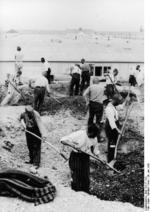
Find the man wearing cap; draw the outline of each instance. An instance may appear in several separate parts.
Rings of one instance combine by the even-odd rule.
[[[42,57],[41,59],[42,67],[43,65],[42,69],[45,73],[46,71],[46,77],[47,79],[49,84],[50,84],[50,80],[51,72],[50,66],[47,60],[44,59],[46,58]]]
[[[82,72],[81,73],[81,95],[82,93],[86,86],[86,89],[90,84],[90,69],[91,71],[90,65],[85,63],[85,59],[81,59],[81,63],[80,67]]]
[[[84,96],[86,101],[86,105],[89,106],[89,111],[88,126],[89,126],[94,123],[94,118],[96,118],[96,123],[100,128],[100,123],[102,118],[103,112],[103,101],[107,98],[104,94],[104,89],[105,89],[104,85],[100,83],[98,78],[96,77],[94,78],[93,79],[93,84],[88,87],[85,91],[83,95]],[[100,138],[98,136],[98,142]]]
[[[30,87],[34,87],[34,102],[33,104],[34,110],[38,111],[40,114],[42,105],[42,103],[43,105],[46,89],[49,94],[50,92],[50,90],[47,78],[46,77],[47,72],[46,74],[46,72],[42,72],[42,74],[36,78],[35,83],[34,81],[34,85],[31,84],[31,81],[29,85]]]
[[[29,152],[29,157],[30,159],[28,163],[33,164],[37,169],[40,165],[41,157],[41,140],[33,135],[27,132],[28,131],[38,136],[44,140],[46,136],[46,131],[44,126],[41,120],[41,118],[38,112],[34,110],[33,109],[30,105],[25,108],[25,112],[21,114],[20,119],[23,126],[25,130],[27,145]]]

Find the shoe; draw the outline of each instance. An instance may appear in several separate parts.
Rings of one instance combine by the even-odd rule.
[[[26,164],[32,164],[33,163],[30,159],[29,161],[25,161]]]

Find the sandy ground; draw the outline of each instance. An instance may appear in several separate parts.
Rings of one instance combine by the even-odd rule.
[[[56,186],[57,190],[57,196],[54,202],[43,205],[36,207],[32,204],[27,203],[21,200],[1,197],[0,200],[0,212],[22,212],[26,211],[33,212],[41,211],[54,212],[71,212],[69,211],[78,212],[91,211],[95,212],[99,211],[106,212],[108,211],[119,212],[133,211],[140,212],[144,210],[142,208],[138,208],[128,203],[114,202],[103,201],[94,196],[86,194],[82,192],[75,192],[70,189],[70,174],[68,166],[60,156],[56,153],[55,153],[46,143],[42,145],[42,158],[41,167],[38,172],[38,176],[48,176],[50,181]],[[0,168],[13,168],[23,170],[29,172],[30,165],[24,163],[25,160],[28,160],[28,151],[26,145],[25,136],[20,124],[19,119],[20,114],[24,111],[24,106],[10,106],[6,107],[0,107],[0,126],[4,132],[1,134],[0,151]],[[47,141],[50,142],[59,148],[61,148],[59,141],[61,137],[71,132],[85,127],[86,123],[86,117],[75,117],[71,115],[71,111],[67,110],[62,111],[54,115],[46,115],[42,116],[43,121],[47,129],[48,133],[48,137]],[[143,105],[141,97],[140,98],[141,103],[136,103],[133,110],[130,115],[130,118],[134,120],[134,127],[143,135]],[[8,140],[15,145],[14,146],[11,152],[8,151],[2,148],[3,142],[4,140]],[[106,145],[102,145],[102,158],[104,155]],[[68,149],[66,149],[66,155],[68,155]],[[130,124],[127,128],[131,128]],[[124,114],[122,111],[122,117]]]

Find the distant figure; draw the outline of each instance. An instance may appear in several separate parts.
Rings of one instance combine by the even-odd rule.
[[[106,75],[106,89],[107,95],[110,99],[115,93],[115,87],[113,86],[117,85],[120,85],[118,81],[118,76],[119,72],[118,69],[114,69],[112,73],[108,72]]]
[[[40,137],[41,139],[45,139],[46,135],[46,131],[43,124],[40,116],[38,112],[34,110],[33,109],[30,105],[25,108],[25,112],[21,114],[20,119],[24,129],[29,131]],[[27,132],[25,132],[26,137],[27,145],[29,152],[29,156],[30,160],[25,162],[28,163],[32,164],[36,167],[34,168],[39,168],[41,159],[41,140]]]
[[[24,55],[23,54],[20,46],[18,46],[17,49],[17,51],[15,55],[15,66],[16,74],[19,70],[20,71],[22,72],[23,66],[23,59]]]
[[[137,65],[136,70],[136,77],[137,85],[140,86],[144,83],[144,74],[140,67],[140,65]]]
[[[28,86],[33,87],[34,87],[34,100],[33,107],[34,105],[34,110],[38,111],[39,113],[41,112],[41,108],[43,104],[46,90],[47,90],[48,93],[50,93],[50,90],[47,78],[46,77],[46,72],[42,72],[41,76],[38,76],[35,81],[34,85],[31,84]]]
[[[18,97],[18,95],[17,97],[18,93],[15,88],[16,87],[17,89],[20,84],[20,76],[22,73],[23,72],[19,71],[14,75],[13,75],[9,73],[7,73],[7,78],[5,82],[6,85],[8,89],[7,88],[7,93],[5,97],[1,103],[0,105],[3,106],[4,106],[10,103],[14,98]]]
[[[43,64],[42,70],[46,72],[46,77],[48,81],[49,85],[51,82],[51,69],[49,64],[47,60],[44,60],[46,59],[42,57],[41,60],[42,66]]]
[[[136,76],[136,72],[133,68],[130,73],[129,80],[129,84],[134,87],[135,87],[136,83],[137,85]]]
[[[70,69],[70,74],[72,78],[71,80],[70,87],[70,96],[77,95],[79,94],[79,88],[80,82],[81,70],[78,65],[79,64],[77,64],[73,65]]]
[[[81,71],[81,95],[83,91],[83,90],[89,86],[90,84],[90,72],[91,68],[90,70],[90,65],[85,63],[85,59],[81,59],[81,65],[80,65],[82,73]]]

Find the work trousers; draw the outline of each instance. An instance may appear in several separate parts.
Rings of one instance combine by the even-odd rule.
[[[100,122],[102,118],[103,112],[103,104],[96,102],[90,101],[89,106],[89,114],[88,125],[89,127],[92,123],[93,125],[94,119],[95,117],[96,119],[96,123],[99,128],[100,128]],[[100,142],[100,133],[98,133],[97,137],[97,141]]]
[[[93,124],[94,120],[94,117],[96,117],[96,123],[99,127],[100,126],[100,122],[102,118],[103,112],[103,104],[96,102],[90,101],[89,104],[89,113],[88,126],[92,124]]]
[[[41,108],[44,101],[45,91],[46,91],[45,87],[35,87],[34,92],[34,109],[40,113],[41,112]]]
[[[111,128],[108,120],[106,120],[105,131],[106,129],[106,135],[108,139],[108,152],[107,159],[108,163],[114,159],[114,154],[117,141],[119,133],[118,135],[118,133],[116,129],[114,129],[112,130]],[[116,125],[119,126],[119,122],[117,120]]]
[[[131,86],[135,86],[137,83],[136,79],[134,75],[130,75],[129,78],[129,82]]]
[[[27,132],[26,132],[27,148],[28,146],[29,153],[30,163],[36,166],[40,166],[41,156],[41,140],[32,135]],[[38,129],[29,129],[27,130],[35,134],[40,137],[41,137],[41,135]]]
[[[81,79],[81,93],[82,93],[84,89],[88,87],[90,84],[90,74],[87,70],[86,72],[82,72]]]
[[[76,73],[74,73],[71,80],[70,87],[70,96],[77,95],[79,94],[79,90],[80,80],[80,75]]]
[[[88,193],[89,191],[90,180],[89,179],[89,157],[88,155],[84,153],[80,153],[72,151],[70,155],[69,162],[69,166],[71,170],[71,175],[72,179],[71,186],[73,190],[78,191],[83,191]]]

